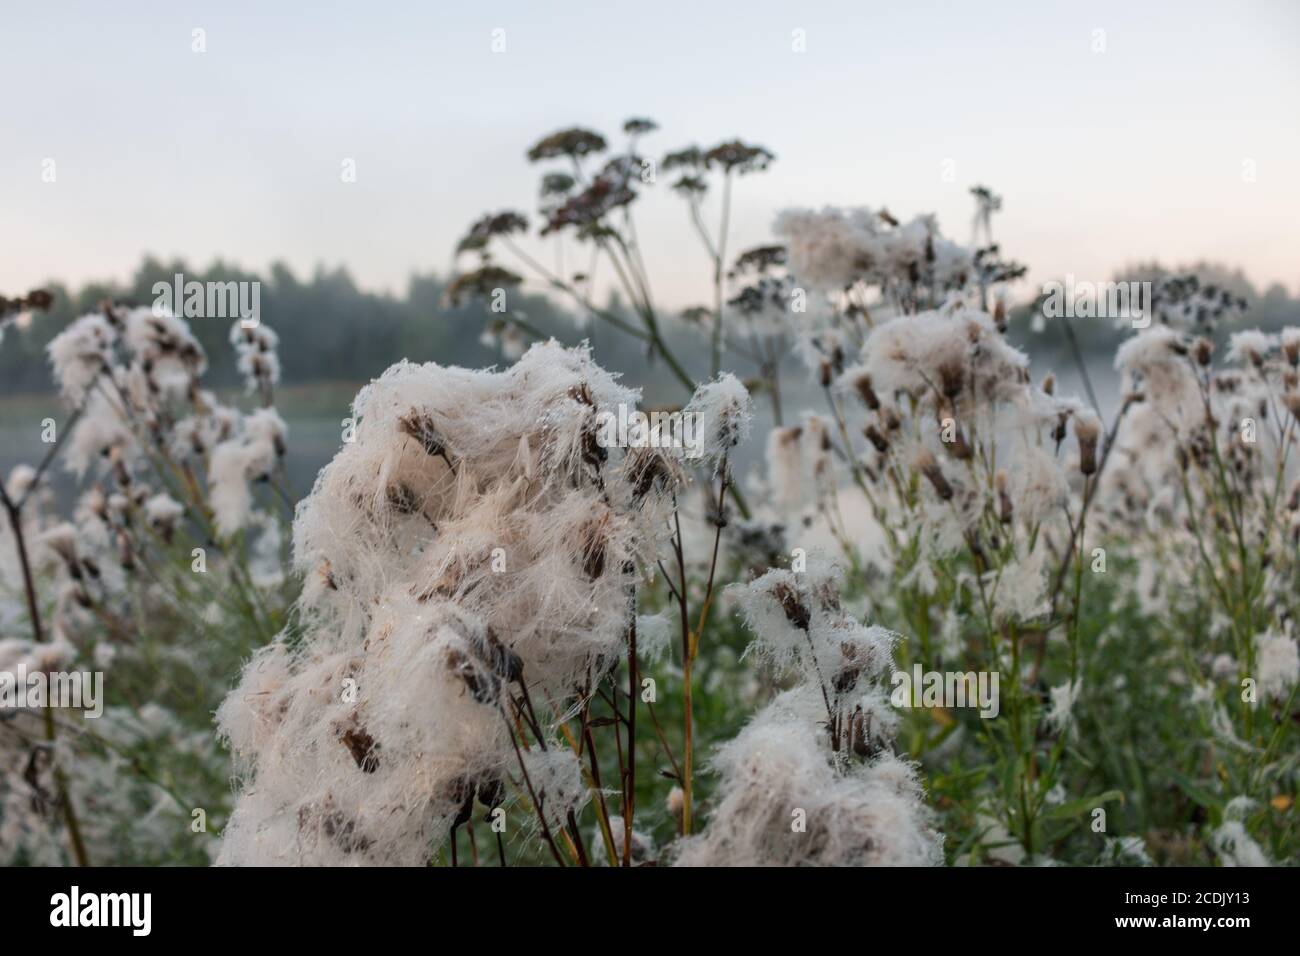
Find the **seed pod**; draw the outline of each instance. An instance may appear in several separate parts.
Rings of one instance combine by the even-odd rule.
[[[1300,336],[1293,338],[1285,339],[1282,343],[1282,351],[1287,361],[1293,368],[1300,367]]]
[[[390,507],[399,514],[410,515],[419,510],[418,502],[415,494],[408,485],[399,482],[386,488],[386,498]]]
[[[119,563],[124,571],[133,571],[135,568],[135,559],[130,540],[124,531],[119,531],[117,535],[117,540],[119,556]]]
[[[859,704],[855,709],[850,721],[850,746],[855,755],[865,758],[872,756],[870,721],[863,712]]]
[[[833,681],[833,686],[837,694],[843,694],[851,690],[856,684],[861,671],[860,667],[850,664],[842,668],[836,675]]]
[[[1061,412],[1058,416],[1051,433],[1052,440],[1059,445],[1065,439],[1067,432],[1067,425],[1069,418],[1068,412]]]
[[[399,426],[402,431],[415,439],[430,457],[442,459],[452,471],[456,470],[447,454],[447,443],[434,425],[432,416],[413,410],[399,420]],[[277,454],[283,454],[277,445]]]
[[[581,534],[581,551],[583,571],[589,579],[594,581],[603,575],[605,569],[607,542],[604,530],[604,520],[600,519],[587,523]]]
[[[863,431],[865,436],[875,448],[877,452],[883,455],[888,453],[890,444],[887,438],[878,430],[874,424],[868,424]]]
[[[477,663],[461,650],[454,648],[448,653],[447,660],[448,669],[465,683],[476,701],[484,704],[493,703],[498,699],[500,691],[500,681],[490,672],[480,667]]]
[[[855,389],[868,409],[874,411],[880,409],[880,401],[873,388],[871,376],[864,373],[857,376],[854,382]]]
[[[938,411],[938,422],[944,442],[944,446],[952,457],[960,461],[969,460],[973,455],[973,450],[965,438],[963,430],[956,420],[955,415],[955,408],[945,399],[941,404]],[[947,437],[947,432],[951,427],[952,435],[950,441]]]
[[[1212,360],[1214,346],[1213,341],[1206,337],[1199,337],[1194,344],[1194,353],[1197,364],[1202,367],[1208,367]]]
[[[482,644],[480,656],[493,672],[509,684],[521,680],[524,667],[523,659],[503,643],[489,626]]]
[[[1089,414],[1076,416],[1074,422],[1075,435],[1079,445],[1080,470],[1083,475],[1090,476],[1097,472],[1097,447],[1100,434],[1100,426],[1095,417]]]
[[[948,501],[952,499],[954,493],[952,487],[944,475],[933,454],[925,449],[921,449],[914,458],[914,466],[927,478],[942,501]]]
[[[999,470],[995,477],[995,485],[999,502],[999,520],[1004,524],[1010,524],[1013,514],[1013,505],[1008,493],[1008,478],[1005,470]]]
[[[476,789],[474,781],[464,777],[460,777],[453,780],[448,786],[448,797],[454,803],[459,805],[457,811],[450,828],[455,829],[471,820]]]
[[[632,488],[634,501],[641,501],[652,491],[656,484],[665,489],[675,488],[685,481],[681,468],[660,449],[651,447],[630,449],[624,461],[624,468]]]
[[[373,773],[379,768],[379,746],[365,730],[355,723],[355,717],[353,724],[344,731],[340,738],[341,742],[346,746],[359,768],[366,773]]]
[[[951,400],[961,393],[965,380],[965,368],[957,361],[948,361],[940,364],[937,370],[940,382],[941,395],[946,399]]]
[[[1300,422],[1300,393],[1292,392],[1284,395],[1284,402],[1288,409],[1295,418]]]
[[[431,417],[415,410],[400,419],[400,427],[403,432],[417,441],[421,445],[428,455],[435,457],[446,457],[446,446],[444,440],[437,430]]]
[[[788,620],[797,628],[806,632],[810,629],[810,611],[805,605],[801,603],[796,591],[786,583],[780,582],[774,586],[772,593],[780,604]]]
[[[490,810],[499,806],[504,802],[505,790],[503,782],[497,778],[491,778],[479,783],[477,795],[479,803]]]

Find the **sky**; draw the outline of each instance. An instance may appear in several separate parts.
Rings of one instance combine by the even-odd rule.
[[[729,244],[734,251],[769,240],[775,212],[789,206],[886,206],[899,217],[932,211],[952,239],[970,239],[972,184],[990,184],[1005,200],[993,229],[1006,254],[1029,265],[1032,284],[1067,275],[1096,282],[1127,264],[1156,258],[1169,265],[1207,259],[1241,267],[1254,282],[1300,289],[1300,3],[1294,2],[815,2],[377,2],[350,3],[0,2],[0,222],[0,292],[16,293],[47,280],[126,279],[145,253],[205,264],[219,258],[253,269],[282,260],[301,273],[344,265],[363,287],[401,293],[411,272],[447,271],[457,237],[484,210],[535,209],[538,174],[523,154],[543,134],[575,124],[616,135],[627,116],[650,116],[662,127],[642,144],[647,155],[738,137],[770,148],[778,158],[769,171],[739,182]],[[677,307],[709,301],[710,271],[679,200],[662,182],[639,207],[639,233],[659,300]]]

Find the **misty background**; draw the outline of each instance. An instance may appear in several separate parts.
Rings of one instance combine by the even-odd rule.
[[[0,295],[50,288],[57,304],[0,341],[0,468],[41,456],[40,420],[65,417],[51,386],[43,347],[71,319],[108,298],[149,305],[154,281],[260,280],[263,319],[279,333],[284,374],[278,404],[289,421],[298,491],[335,449],[355,389],[399,358],[482,367],[503,359],[478,341],[488,315],[478,302],[452,308],[443,297],[457,239],[483,211],[537,209],[537,170],[523,154],[554,129],[578,125],[605,133],[616,150],[623,120],[646,115],[661,124],[641,145],[646,156],[740,136],[777,154],[770,170],[737,183],[729,245],[733,253],[770,240],[773,216],[785,206],[883,205],[902,218],[933,211],[946,236],[968,242],[973,208],[968,188],[983,182],[1005,197],[993,231],[1005,254],[1027,265],[1028,277],[1013,287],[1013,342],[1031,353],[1037,375],[1054,368],[1065,391],[1081,391],[1058,327],[1031,333],[1027,306],[1048,279],[1099,281],[1193,271],[1249,300],[1243,323],[1271,329],[1300,321],[1296,228],[1300,216],[1300,125],[1293,120],[1300,79],[1300,7],[1291,2],[1006,2],[965,6],[934,2],[614,2],[336,3],[290,9],[249,2],[0,3],[3,36],[0,174]],[[683,203],[662,182],[637,204],[638,235],[664,313],[710,301],[710,266],[690,229]],[[599,360],[642,388],[651,406],[681,401],[681,389],[631,340],[599,323],[583,329],[535,283],[511,294],[511,310],[569,343],[590,339]],[[1110,358],[1120,335],[1101,319],[1075,323],[1103,407],[1114,397]],[[208,382],[229,395],[239,392],[224,319],[193,320],[211,365]],[[706,349],[700,332],[671,322],[666,337],[693,374],[702,373]],[[822,406],[794,366],[786,369],[787,412]],[[549,264],[552,247],[530,238],[523,247]],[[596,298],[622,311],[607,281]],[[704,211],[716,223],[716,195]]]

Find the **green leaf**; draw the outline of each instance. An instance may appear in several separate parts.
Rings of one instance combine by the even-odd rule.
[[[1118,800],[1123,804],[1124,796],[1121,790],[1110,790],[1099,794],[1070,801],[1047,810],[1043,815],[1046,820],[1059,820],[1069,818],[1087,812],[1101,804]]]

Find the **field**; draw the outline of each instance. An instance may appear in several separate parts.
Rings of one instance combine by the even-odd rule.
[[[708,304],[670,314],[659,308],[632,221],[647,187],[639,148],[656,125],[633,118],[615,138],[574,127],[541,138],[527,154],[542,172],[540,212],[491,211],[466,229],[446,302],[489,302],[483,338],[500,357],[492,368],[462,369],[439,355],[395,354],[365,382],[283,385],[280,355],[293,347],[268,324],[232,322],[229,341],[244,388],[208,390],[209,354],[183,316],[109,299],[57,330],[46,351],[58,397],[12,397],[0,406],[5,525],[0,531],[0,665],[7,708],[0,723],[0,855],[20,864],[873,866],[878,865],[1262,865],[1296,863],[1300,575],[1300,326],[1251,328],[1248,299],[1195,274],[1152,275],[1140,311],[1050,318],[1010,292],[1026,271],[992,239],[1001,196],[973,185],[974,238],[958,244],[925,215],[902,221],[883,208],[786,209],[764,245],[728,251],[729,210],[776,157],[740,140],[667,152],[657,166],[713,279]],[[522,243],[557,236],[600,261],[619,281],[619,307],[596,305],[588,275],[554,275]],[[594,327],[627,337],[671,427],[635,426],[650,405],[581,338]],[[583,323],[560,342],[509,305],[527,282],[542,284]],[[4,301],[4,321],[41,322],[48,294]],[[1078,346],[1102,322],[1116,332],[1116,353],[1101,364]],[[101,716],[83,696],[102,677]]]

